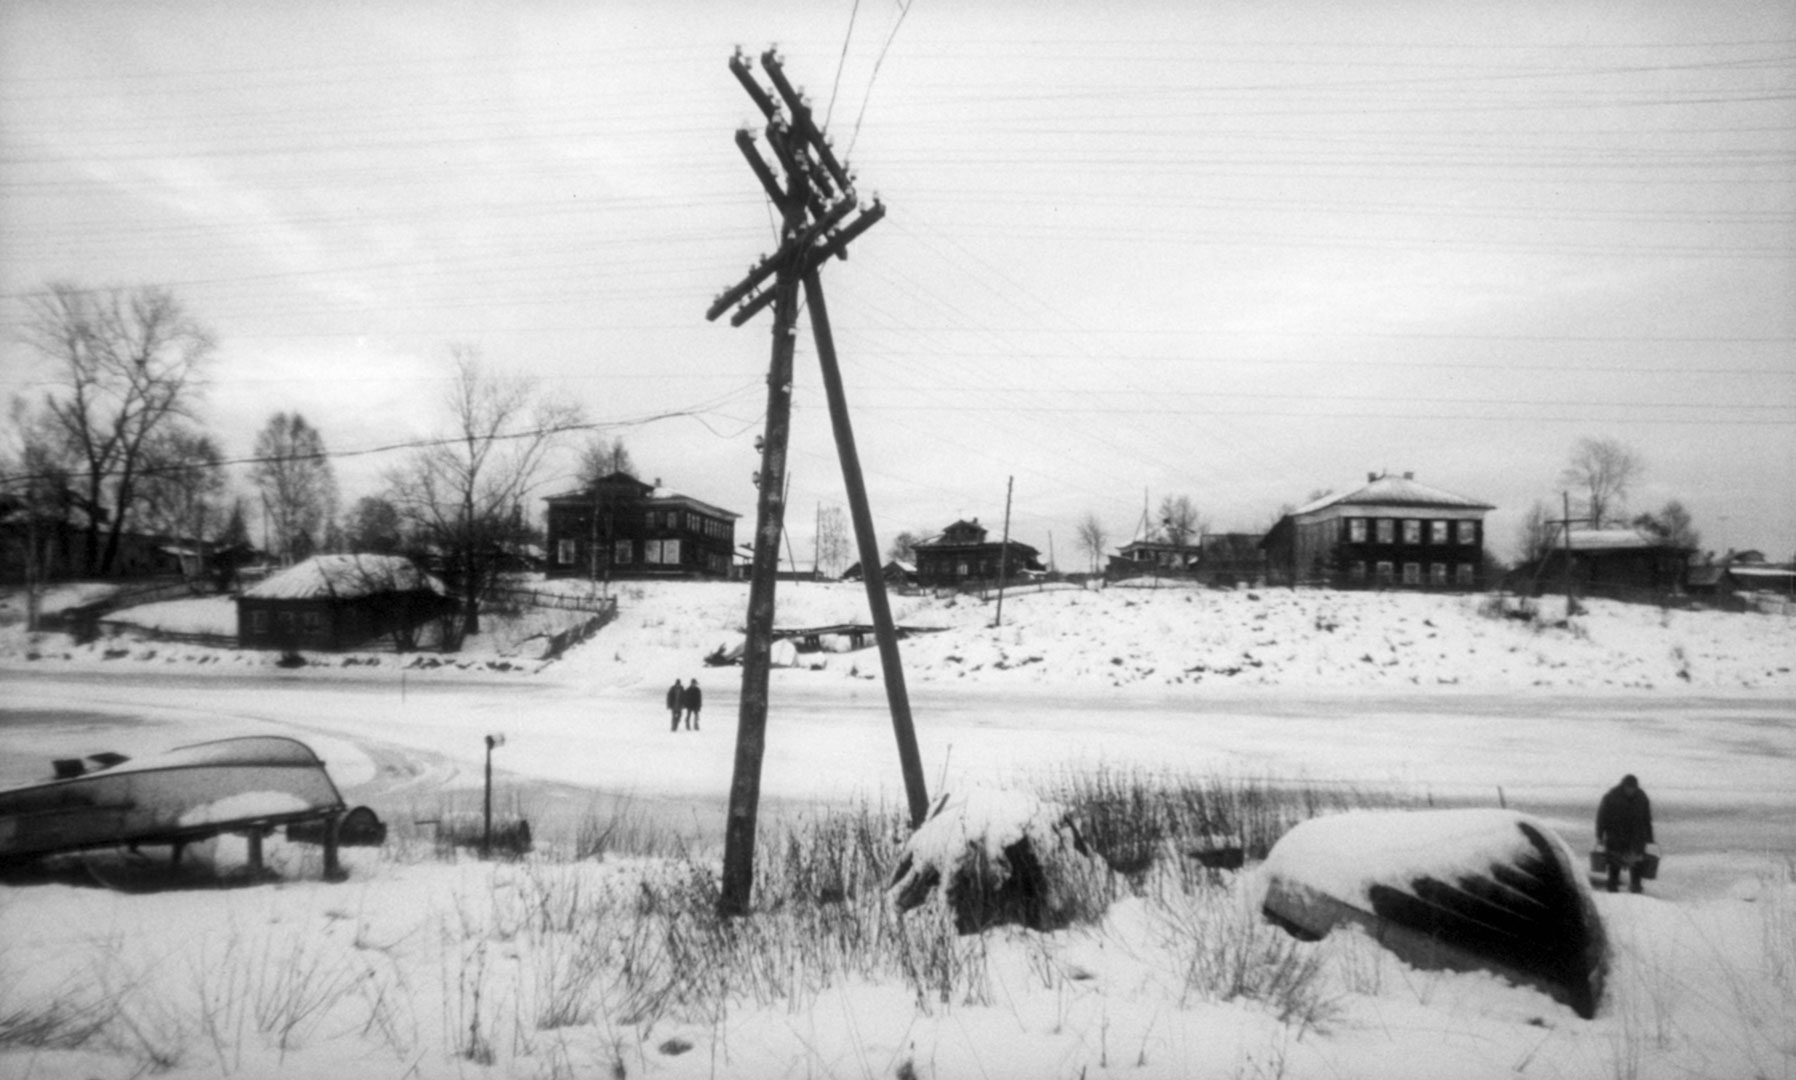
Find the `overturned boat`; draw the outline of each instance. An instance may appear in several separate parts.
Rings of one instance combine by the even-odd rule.
[[[1278,841],[1265,861],[1264,917],[1302,939],[1317,940],[1339,926],[1356,925],[1405,961],[1420,968],[1489,972],[1544,992],[1586,1018],[1593,1017],[1602,992],[1606,968],[1606,939],[1588,889],[1567,846],[1543,822],[1509,810],[1350,812],[1303,822]]]
[[[251,736],[201,743],[134,760],[110,753],[55,762],[56,779],[0,792],[0,863],[22,862],[48,855],[114,846],[169,845],[178,853],[183,846],[230,831],[251,836],[253,853],[259,862],[260,838],[278,826],[311,823],[334,824],[345,811],[344,801],[321,761],[306,744],[279,736]],[[334,871],[335,828],[327,852],[327,872]]]

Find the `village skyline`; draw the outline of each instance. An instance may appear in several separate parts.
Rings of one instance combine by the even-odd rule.
[[[392,456],[367,451],[433,436],[456,345],[582,409],[601,436],[626,442],[641,476],[754,519],[754,441],[765,404],[766,324],[705,323],[704,308],[775,242],[765,201],[730,139],[756,116],[724,62],[777,45],[885,218],[827,271],[835,330],[881,543],[975,517],[996,533],[1014,476],[1013,536],[1076,568],[1076,526],[1094,513],[1120,546],[1165,497],[1188,496],[1215,531],[1264,531],[1283,508],[1390,471],[1490,503],[1487,550],[1513,559],[1522,520],[1537,501],[1558,507],[1561,471],[1581,438],[1613,437],[1641,455],[1630,512],[1683,502],[1707,550],[1796,551],[1796,243],[1796,15],[1756,5],[1444,9],[1419,20],[1399,5],[1335,13],[1304,4],[1167,11],[1153,4],[1111,6],[1109,14],[805,4],[742,13],[727,5],[480,8],[298,11],[175,4],[149,11],[81,4],[9,7],[1,17],[0,396],[41,399],[51,377],[19,333],[46,284],[167,288],[219,341],[202,419],[229,459],[244,459],[275,412],[303,414],[334,455],[343,508],[379,490]],[[816,508],[844,502],[808,331],[799,340],[788,529],[803,562]],[[573,487],[579,439],[546,465],[532,501]]]

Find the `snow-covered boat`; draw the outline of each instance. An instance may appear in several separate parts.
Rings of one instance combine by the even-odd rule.
[[[1352,812],[1312,820],[1294,827],[1274,846],[1262,868],[1266,886],[1263,914],[1296,936],[1313,941],[1342,925],[1357,925],[1398,956],[1416,967],[1465,971],[1484,970],[1543,991],[1586,1018],[1593,1016],[1602,992],[1606,966],[1606,939],[1588,888],[1566,844],[1540,821],[1508,810],[1443,810],[1404,812]]]
[[[112,753],[88,758],[99,766],[91,769],[79,761],[57,762],[57,779],[0,792],[0,862],[14,862],[51,854],[120,845],[184,845],[228,832],[249,832],[260,835],[280,825],[327,819],[344,812],[344,802],[320,759],[302,742],[278,736],[250,736],[195,744],[152,756],[130,759]]]

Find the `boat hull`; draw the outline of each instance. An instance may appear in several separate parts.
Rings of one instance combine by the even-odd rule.
[[[1600,919],[1568,849],[1545,826],[1523,815],[1489,812],[1485,818],[1444,818],[1437,864],[1409,849],[1390,860],[1381,859],[1377,837],[1381,827],[1403,819],[1394,832],[1413,841],[1417,820],[1428,815],[1487,814],[1479,811],[1421,811],[1410,814],[1342,815],[1354,821],[1327,824],[1369,870],[1352,882],[1299,856],[1281,858],[1278,845],[1269,856],[1264,915],[1296,936],[1314,941],[1341,926],[1357,926],[1404,961],[1424,969],[1489,972],[1548,994],[1585,1018],[1594,1017],[1605,983],[1607,947]],[[1388,863],[1397,869],[1384,875],[1377,868]]]
[[[0,792],[0,861],[27,860],[51,854],[118,845],[183,844],[234,831],[262,831],[284,824],[326,818],[344,812],[344,802],[322,763],[304,743],[282,737],[256,736],[198,744],[151,757],[133,759],[82,775]]]

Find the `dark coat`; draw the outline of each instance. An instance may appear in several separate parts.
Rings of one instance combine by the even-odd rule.
[[[682,703],[685,709],[692,711],[699,711],[702,706],[702,692],[697,682],[695,681],[686,687],[682,696]]]
[[[1654,842],[1650,802],[1645,792],[1637,787],[1631,794],[1623,787],[1619,785],[1607,792],[1600,803],[1596,821],[1597,838],[1609,851],[1619,853],[1637,853],[1643,851],[1646,845]]]
[[[684,694],[680,683],[676,680],[669,688],[666,695],[666,707],[671,710],[681,708],[684,700]]]

